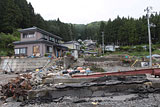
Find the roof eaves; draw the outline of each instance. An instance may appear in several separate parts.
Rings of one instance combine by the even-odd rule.
[[[62,40],[62,38],[51,33],[39,28],[34,26],[34,27],[23,29],[22,29],[18,31],[23,33],[25,31],[33,31],[31,30],[35,31],[39,31],[43,33],[49,34],[49,35],[61,40]]]
[[[43,32],[52,36],[59,39],[63,39],[62,38],[51,33],[39,28],[37,28],[37,30]]]

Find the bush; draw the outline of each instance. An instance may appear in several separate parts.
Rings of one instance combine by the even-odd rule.
[[[0,33],[0,43],[1,41],[0,46],[0,55],[3,56],[12,56],[14,53],[14,47],[13,42],[16,41],[20,40],[20,38],[12,35],[10,34]]]
[[[156,50],[156,49],[153,45],[151,49],[152,51]],[[149,51],[149,46],[147,46],[147,51]]]
[[[14,52],[12,51],[8,51],[7,53],[8,54],[6,55],[10,57],[14,55]]]
[[[0,56],[7,56],[7,51],[0,51]]]
[[[47,57],[48,57],[49,54],[45,53],[44,56]]]
[[[120,47],[119,50],[122,51],[128,51],[132,48],[128,46],[122,46],[124,47]]]
[[[67,51],[66,56],[71,56],[71,54],[72,53],[68,52]]]
[[[141,52],[145,50],[144,49],[142,46],[136,46],[135,51]]]

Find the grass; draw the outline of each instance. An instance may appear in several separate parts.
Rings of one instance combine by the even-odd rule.
[[[160,54],[160,50],[156,49],[158,50],[153,51],[152,54]]]
[[[149,51],[144,51],[140,52],[136,51],[132,52],[124,51],[117,51],[115,52],[110,52],[108,53],[108,52],[104,55],[110,55],[108,54],[116,55],[125,55],[126,54],[130,56],[134,56],[141,57],[148,56],[149,55]],[[160,50],[157,49],[157,50],[152,51],[152,55],[155,54],[160,54]]]
[[[148,56],[149,55],[149,51],[147,50],[143,50],[145,49],[141,47],[143,46],[147,46],[148,49],[148,45],[143,44],[145,45],[141,45],[129,46],[123,46],[121,47],[122,51],[118,51],[110,53],[112,54],[118,54],[122,55],[127,54],[131,56],[138,56],[136,57]],[[160,54],[160,49],[159,51],[160,47],[160,44],[155,44],[151,46],[153,47],[152,48],[155,50],[151,52],[153,53],[151,54]],[[134,47],[136,48],[133,48]]]

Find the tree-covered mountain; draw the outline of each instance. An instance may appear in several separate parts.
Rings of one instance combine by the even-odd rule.
[[[75,40],[82,39],[82,40],[86,39],[90,39],[97,40],[100,44],[102,40],[102,32],[104,32],[105,45],[106,44],[128,45],[133,45],[144,44],[148,43],[147,22],[146,16],[143,16],[137,19],[132,18],[130,17],[126,18],[124,17],[120,18],[118,15],[117,18],[113,20],[109,19],[108,21],[104,21],[94,22],[84,25],[85,24],[77,24],[65,23],[61,22],[59,18],[55,20],[44,20],[42,16],[40,14],[36,14],[33,7],[31,3],[29,3],[25,0],[0,0],[0,32],[4,34],[16,34],[17,29],[25,28],[29,27],[36,26],[40,28],[62,37],[64,41]],[[156,15],[151,15],[151,19],[150,17],[151,22],[155,24],[156,26],[155,28],[151,28],[152,40],[153,43],[159,43],[160,39],[160,14],[154,14]]]

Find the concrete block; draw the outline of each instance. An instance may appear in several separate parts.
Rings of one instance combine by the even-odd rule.
[[[46,78],[42,80],[43,85],[44,84],[47,84],[54,83],[54,78]]]
[[[97,91],[93,92],[93,95],[91,96],[95,97],[99,97],[104,96],[104,91]]]

